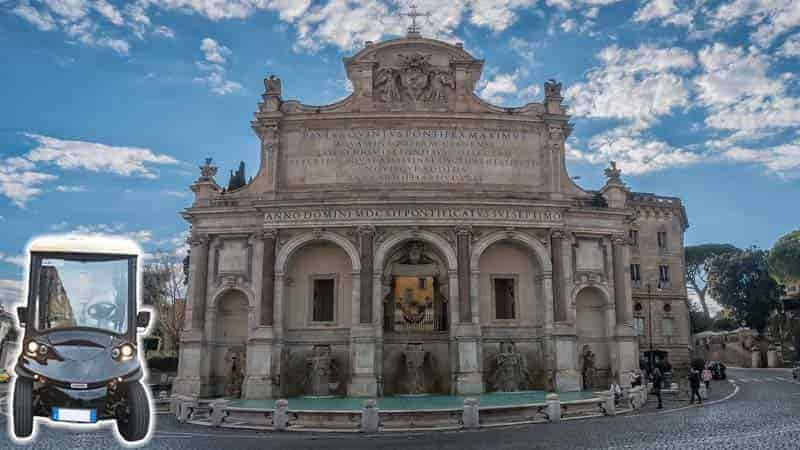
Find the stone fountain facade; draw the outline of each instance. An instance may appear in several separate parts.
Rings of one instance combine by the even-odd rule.
[[[599,192],[578,187],[566,171],[565,142],[572,129],[559,82],[545,82],[543,100],[513,108],[492,105],[474,95],[484,64],[457,45],[412,35],[366,46],[344,62],[354,93],[335,104],[314,106],[285,98],[280,79],[270,75],[251,126],[260,141],[260,169],[250,182],[232,191],[220,187],[213,160],[206,160],[192,189],[196,198],[182,214],[191,225],[189,287],[185,325],[181,338],[177,394],[201,397],[225,395],[229,349],[245,349],[242,396],[248,399],[271,398],[304,391],[303,370],[326,371],[326,361],[336,361],[343,394],[368,396],[421,391],[469,395],[489,390],[538,389],[581,390],[583,348],[592,349],[595,380],[618,379],[623,386],[639,364],[639,344],[634,327],[632,264],[641,264],[642,278],[660,274],[658,265],[670,264],[671,284],[658,291],[658,301],[671,303],[671,363],[677,367],[688,358],[688,318],[682,262],[686,215],[679,199],[630,192],[613,164],[606,172],[608,181]],[[634,230],[638,242],[655,242],[657,232],[669,233],[669,245],[654,253],[634,245]],[[310,393],[327,392],[321,374]],[[412,382],[397,375],[412,372]],[[315,355],[323,345],[329,355]]]

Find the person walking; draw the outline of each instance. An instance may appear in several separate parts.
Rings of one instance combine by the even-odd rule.
[[[696,367],[691,367],[689,373],[688,378],[691,390],[691,395],[690,404],[694,403],[695,395],[697,398],[699,403],[702,404],[702,398],[700,395],[699,391],[701,379],[701,375]]]
[[[710,383],[713,377],[710,368],[710,364],[707,363],[704,368],[702,372],[702,379],[705,384],[707,392],[710,392]]]
[[[652,393],[657,397],[658,401],[658,405],[656,409],[663,409],[661,390],[663,381],[663,376],[661,371],[657,365],[651,373],[651,381],[653,385],[652,389]]]

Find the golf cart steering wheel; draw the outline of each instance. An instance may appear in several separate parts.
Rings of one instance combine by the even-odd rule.
[[[116,304],[109,302],[98,302],[91,305],[88,309],[87,314],[92,318],[96,320],[109,320],[114,317],[118,309]]]

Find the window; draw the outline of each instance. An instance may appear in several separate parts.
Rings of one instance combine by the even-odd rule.
[[[631,276],[631,280],[636,283],[640,282],[641,279],[640,274],[640,264],[631,264],[630,267]]]
[[[639,243],[639,231],[637,230],[632,229],[630,230],[629,231],[629,236],[631,243],[632,247],[638,247]]]
[[[418,281],[418,289],[425,289],[426,287],[426,279],[424,278],[419,278]]]
[[[638,312],[641,311],[642,311],[643,307],[641,303],[639,302],[637,302],[634,306],[634,310]]]
[[[494,286],[495,308],[495,318],[502,320],[515,319],[515,293],[514,278],[494,278],[493,281]]]
[[[657,234],[658,248],[661,250],[666,250],[667,248],[667,233],[664,231],[659,231]]]
[[[318,278],[313,280],[312,322],[332,322],[336,319],[334,317],[335,301],[335,278]]]
[[[667,313],[671,312],[671,305],[669,303],[665,303],[663,307],[663,311]]]
[[[673,319],[669,318],[664,318],[662,324],[662,332],[663,336],[668,337],[674,336],[673,335]]]
[[[667,283],[670,281],[669,272],[669,266],[667,265],[660,265],[659,268],[659,281],[662,283]]]
[[[635,317],[634,320],[633,324],[634,330],[636,336],[643,336],[644,334],[644,318],[639,317]]]

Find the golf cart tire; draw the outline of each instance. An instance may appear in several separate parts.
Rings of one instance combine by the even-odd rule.
[[[150,405],[144,388],[140,382],[132,382],[128,388],[128,402],[129,416],[126,420],[122,418],[117,418],[117,425],[119,433],[126,441],[131,442],[139,441],[145,438],[148,431],[150,418]]]
[[[27,438],[31,436],[33,429],[33,382],[30,378],[18,377],[15,381],[13,401],[13,412],[14,432],[17,438]]]

